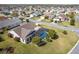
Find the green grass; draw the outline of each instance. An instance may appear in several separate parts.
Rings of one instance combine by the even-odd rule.
[[[79,22],[76,22],[76,26],[74,26],[79,28]]]
[[[67,26],[71,26],[69,22],[65,21],[66,22],[59,23],[60,25]],[[75,22],[75,26],[73,27],[78,27],[79,29],[79,22]]]
[[[51,19],[45,19],[41,21],[46,22],[50,23],[51,21]]]
[[[33,20],[39,20],[41,18],[39,17],[32,17]]]
[[[53,42],[47,42],[47,44],[45,46],[39,47],[35,44],[32,43],[28,44],[24,44],[20,42],[18,42],[14,40],[12,40],[14,39],[7,36],[7,32],[6,32],[2,35],[5,40],[6,41],[0,42],[0,48],[4,48],[10,46],[14,47],[15,48],[14,53],[17,54],[60,54],[58,53],[62,54],[66,53],[74,46],[78,39],[78,38],[75,33],[68,31],[67,30],[68,34],[66,35],[65,35],[61,32],[63,31],[55,28],[53,28],[46,26],[42,26],[50,29],[54,29],[56,31],[59,36],[60,37],[56,40],[53,40]]]

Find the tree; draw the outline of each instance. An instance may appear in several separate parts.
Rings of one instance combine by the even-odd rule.
[[[49,32],[48,32],[50,37],[53,39],[57,39],[58,37],[58,36],[55,30],[49,30]]]
[[[35,43],[36,43],[40,42],[40,38],[37,36],[36,36],[32,38],[32,42]]]
[[[70,25],[74,26],[75,24],[75,19],[71,19],[70,21]]]
[[[29,22],[29,19],[26,19],[26,22]]]
[[[19,16],[17,12],[16,14],[15,12],[11,14],[14,18],[15,17]]]
[[[51,22],[53,22],[53,19],[50,19]]]
[[[56,24],[58,21],[55,21]]]
[[[70,25],[74,26],[75,24],[75,14],[76,13],[72,12],[69,14],[69,16],[71,20],[70,21]]]
[[[4,14],[6,15],[10,15],[10,13],[5,12]]]
[[[45,15],[45,19],[48,19],[50,17],[46,16]]]

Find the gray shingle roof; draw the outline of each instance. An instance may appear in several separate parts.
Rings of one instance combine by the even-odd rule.
[[[13,29],[13,31],[14,31],[23,39],[31,32],[35,30],[33,29],[37,26],[33,23],[27,23],[25,24],[20,26]]]
[[[10,20],[6,19],[2,21],[0,21],[0,28],[1,28],[13,25],[14,24],[19,23],[20,25],[21,21],[22,20],[16,19],[12,19]]]

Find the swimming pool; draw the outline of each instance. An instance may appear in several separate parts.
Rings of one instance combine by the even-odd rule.
[[[39,33],[39,37],[42,39],[46,38],[47,34],[46,31],[43,31]]]

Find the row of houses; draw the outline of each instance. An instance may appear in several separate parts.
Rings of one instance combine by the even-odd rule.
[[[13,19],[8,19],[0,20],[0,29],[3,29],[1,28],[7,27],[9,29],[19,26],[22,22],[19,18],[11,18]]]

